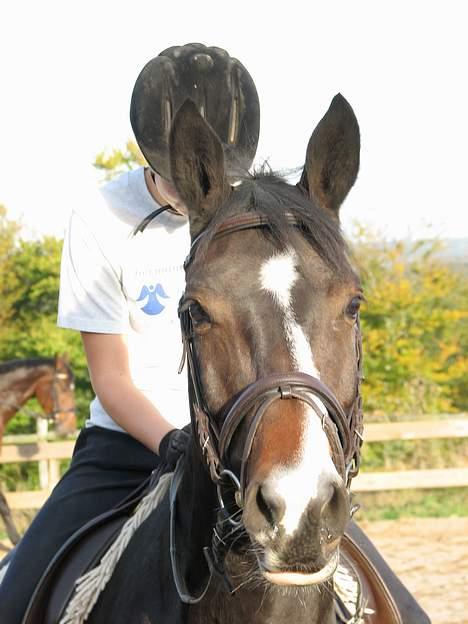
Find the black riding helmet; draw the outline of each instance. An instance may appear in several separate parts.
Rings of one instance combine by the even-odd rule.
[[[169,135],[173,118],[180,106],[189,98],[194,101],[200,113],[218,135],[224,146],[228,168],[234,173],[238,171],[245,173],[253,162],[258,142],[260,117],[258,96],[254,82],[245,67],[223,49],[196,43],[168,48],[146,64],[136,81],[131,100],[130,119],[137,142],[150,167],[166,179],[171,180],[168,150]]]

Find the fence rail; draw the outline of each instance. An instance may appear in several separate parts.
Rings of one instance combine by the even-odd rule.
[[[47,441],[41,432],[41,439],[34,441],[34,436],[9,436],[4,438],[4,444],[0,454],[0,464],[37,461],[41,467],[41,490],[26,492],[5,492],[8,503],[12,509],[30,509],[39,508],[59,479],[59,461],[71,458],[75,440],[61,441]],[[360,492],[411,489],[440,488],[468,486],[468,467],[466,468],[452,468],[387,472],[361,472],[353,482],[353,491]],[[376,442],[426,439],[459,438],[468,437],[468,414],[459,414],[445,420],[425,420],[406,422],[382,423],[368,423],[365,428],[365,442]]]

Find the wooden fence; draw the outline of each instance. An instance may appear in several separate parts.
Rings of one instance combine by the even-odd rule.
[[[8,436],[4,438],[4,445],[0,455],[0,464],[35,461],[40,463],[40,490],[27,492],[9,492],[5,493],[11,509],[31,509],[40,507],[58,480],[60,460],[70,459],[75,441],[49,441],[43,431],[39,440],[37,436]],[[395,490],[415,488],[439,488],[468,486],[468,467],[425,470],[415,470],[391,472],[361,472],[353,482],[353,491],[372,491]],[[424,420],[411,422],[373,423],[367,424],[365,428],[365,442],[451,438],[461,438],[468,437],[468,414],[459,414],[443,420]]]

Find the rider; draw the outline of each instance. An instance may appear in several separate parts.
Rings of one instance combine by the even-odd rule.
[[[259,132],[259,102],[254,82],[244,66],[222,49],[197,44],[167,48],[145,66],[136,81],[131,102],[130,117],[136,140],[149,165],[122,175],[93,193],[87,205],[73,211],[63,249],[58,324],[81,332],[91,380],[96,396],[90,407],[89,418],[76,443],[71,465],[17,547],[0,589],[0,623],[20,624],[32,593],[51,558],[74,532],[92,519],[115,506],[137,488],[161,461],[173,466],[185,439],[181,428],[190,421],[185,376],[177,374],[182,349],[176,306],[184,288],[183,262],[190,245],[187,213],[171,182],[168,147],[172,119],[183,102],[190,97],[224,143],[227,161],[234,170],[248,171],[255,154]]]

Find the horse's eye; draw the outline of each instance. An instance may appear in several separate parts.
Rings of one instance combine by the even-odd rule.
[[[346,309],[346,314],[348,318],[355,320],[357,319],[363,297],[361,296],[356,296],[351,299]]]
[[[208,314],[198,302],[192,302],[189,307],[189,312],[193,327],[196,330],[204,330],[209,329],[211,324],[211,320]]]

